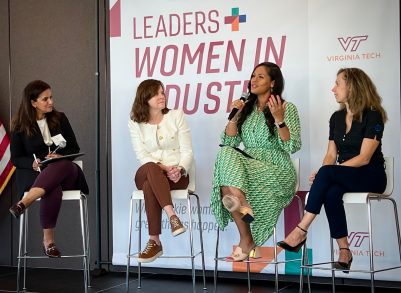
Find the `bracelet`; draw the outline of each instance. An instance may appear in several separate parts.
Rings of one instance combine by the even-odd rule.
[[[230,120],[229,119],[228,123],[237,124],[237,120],[234,121]]]

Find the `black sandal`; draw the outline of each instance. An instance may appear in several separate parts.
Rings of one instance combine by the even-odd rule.
[[[281,241],[277,243],[277,247],[278,246],[288,251],[294,252],[298,252],[302,246],[306,243],[307,237],[304,237],[306,238],[295,246],[291,246],[286,243],[285,241]],[[307,234],[307,230],[306,230],[302,228],[298,225],[297,224],[297,228],[298,228]]]
[[[338,261],[334,263],[334,268],[336,269],[343,270],[343,272],[348,274],[353,260],[352,253],[351,254],[351,258],[350,258],[348,263]],[[338,248],[341,250],[349,250],[347,251],[351,252],[349,248]]]

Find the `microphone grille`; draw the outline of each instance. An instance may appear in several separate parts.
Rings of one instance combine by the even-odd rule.
[[[62,141],[59,143],[59,147],[61,148],[64,148],[66,145],[66,141]]]
[[[241,97],[245,98],[246,100],[248,98],[250,94],[248,93],[250,92],[242,92]]]

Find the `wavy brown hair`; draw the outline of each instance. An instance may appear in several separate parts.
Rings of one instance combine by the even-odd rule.
[[[152,79],[148,79],[141,82],[138,87],[135,98],[131,111],[130,116],[131,120],[140,123],[144,122],[148,122],[150,118],[149,115],[149,105],[148,101],[152,98],[158,94],[160,87],[164,90],[164,86],[162,82],[158,80]],[[162,110],[162,114],[166,114],[169,110],[167,107]]]
[[[17,114],[12,118],[11,125],[11,131],[16,132],[21,132],[30,137],[34,135],[39,129],[37,124],[36,113],[36,109],[32,105],[32,101],[36,101],[41,93],[48,89],[51,89],[50,85],[45,82],[41,80],[35,80],[28,83],[24,90],[22,98]],[[53,108],[53,111],[45,114],[46,119],[50,130],[55,130],[59,128],[60,122],[61,114]]]
[[[372,109],[378,111],[381,115],[384,124],[388,119],[386,112],[382,106],[382,98],[378,93],[376,87],[368,75],[362,70],[358,68],[343,68],[338,71],[337,75],[343,73],[343,77],[348,87],[348,93],[347,100],[350,110],[353,114],[355,120],[362,121],[362,116],[364,111],[368,109]],[[341,109],[345,107],[345,105],[341,105]]]

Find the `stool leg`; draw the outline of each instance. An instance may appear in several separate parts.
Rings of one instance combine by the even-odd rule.
[[[83,258],[83,264],[84,270],[83,268],[84,278],[84,287],[85,293],[87,293],[88,282],[87,275],[87,258],[86,251],[87,253],[86,246],[86,241],[85,222],[85,218],[83,204],[84,206],[83,200],[84,202],[84,197],[81,196],[81,198],[79,202],[80,204],[80,215],[82,240]]]
[[[191,260],[192,276],[192,280],[193,292],[196,292],[196,286],[195,277],[196,279],[195,273],[194,254],[193,240],[192,213],[192,208],[190,196],[188,193],[187,200],[188,213],[189,221],[189,234],[190,242]]]
[[[215,254],[215,261],[214,278],[214,292],[216,293],[217,291],[217,287],[218,269],[218,254],[219,240],[220,228],[218,228],[217,231],[216,243]]]
[[[303,285],[304,279],[303,281],[304,271],[303,264],[304,266],[304,260],[305,250],[307,249],[306,242],[303,246],[301,256],[300,278],[299,282],[300,284],[300,292],[304,291],[303,290]],[[301,221],[302,218],[304,213],[304,207],[302,201],[302,199],[296,194],[293,196],[297,199],[299,214],[299,220]]]
[[[23,272],[24,272],[23,276],[23,290],[26,290],[26,282],[27,264],[27,243],[29,219],[28,216],[29,212],[27,208],[25,212],[24,227],[24,256],[23,267],[24,265]]]
[[[207,290],[206,284],[205,267],[204,249],[203,242],[203,236],[201,214],[200,203],[199,196],[196,194],[191,194],[196,197],[197,204],[198,210],[198,216],[199,228],[199,232],[201,251],[202,270],[203,278],[203,290]]]
[[[21,266],[22,250],[22,246],[24,237],[25,221],[25,214],[22,214],[20,218],[19,245],[18,250],[17,269],[17,292],[19,293],[20,291],[20,282]]]
[[[89,229],[89,222],[88,207],[88,203],[86,195],[82,195],[85,197],[84,206],[85,227],[86,243],[86,250],[87,274],[88,286],[90,289],[91,285],[90,268],[90,248]]]
[[[330,243],[331,259],[331,264],[332,280],[332,292],[335,293],[335,276],[334,259],[334,253],[333,240],[330,236]]]
[[[248,289],[248,293],[251,293],[251,287],[250,272],[250,259],[248,255],[247,262],[247,275]]]
[[[398,212],[396,203],[394,199],[392,198],[385,198],[389,200],[390,200],[393,206],[394,211],[395,221],[397,235],[398,249],[399,247],[400,263],[401,261],[401,242],[400,229],[398,217]]]
[[[139,207],[139,214],[138,221],[139,219],[138,244],[138,251],[141,252],[141,248],[142,224],[142,200],[140,200],[138,201]],[[137,288],[140,289],[141,287],[141,264],[142,263],[138,262],[138,283]],[[133,206],[132,207],[133,209]]]
[[[133,208],[133,200],[131,197],[130,204],[129,223],[129,229],[128,233],[129,237],[128,244],[127,261],[126,274],[126,287],[127,293],[129,290],[129,273],[131,254],[131,249],[132,231],[132,226],[133,218],[132,220]]]
[[[301,268],[301,272],[300,287],[299,291],[300,293],[303,292],[303,275],[306,270],[307,274],[307,278],[308,290],[309,293],[311,292],[310,281],[309,274],[310,276],[310,269],[308,268],[304,269],[305,264],[307,264],[308,260],[308,255],[306,243],[305,244],[302,249]]]
[[[369,239],[370,265],[371,286],[371,292],[374,292],[374,265],[373,246],[373,240],[372,227],[371,208],[371,202],[370,197],[368,197],[367,204],[368,224],[369,235]]]
[[[273,230],[273,235],[274,253],[274,257],[275,275],[275,292],[277,293],[279,292],[278,283],[278,267],[277,250],[277,239],[276,232],[276,228],[274,225]]]

